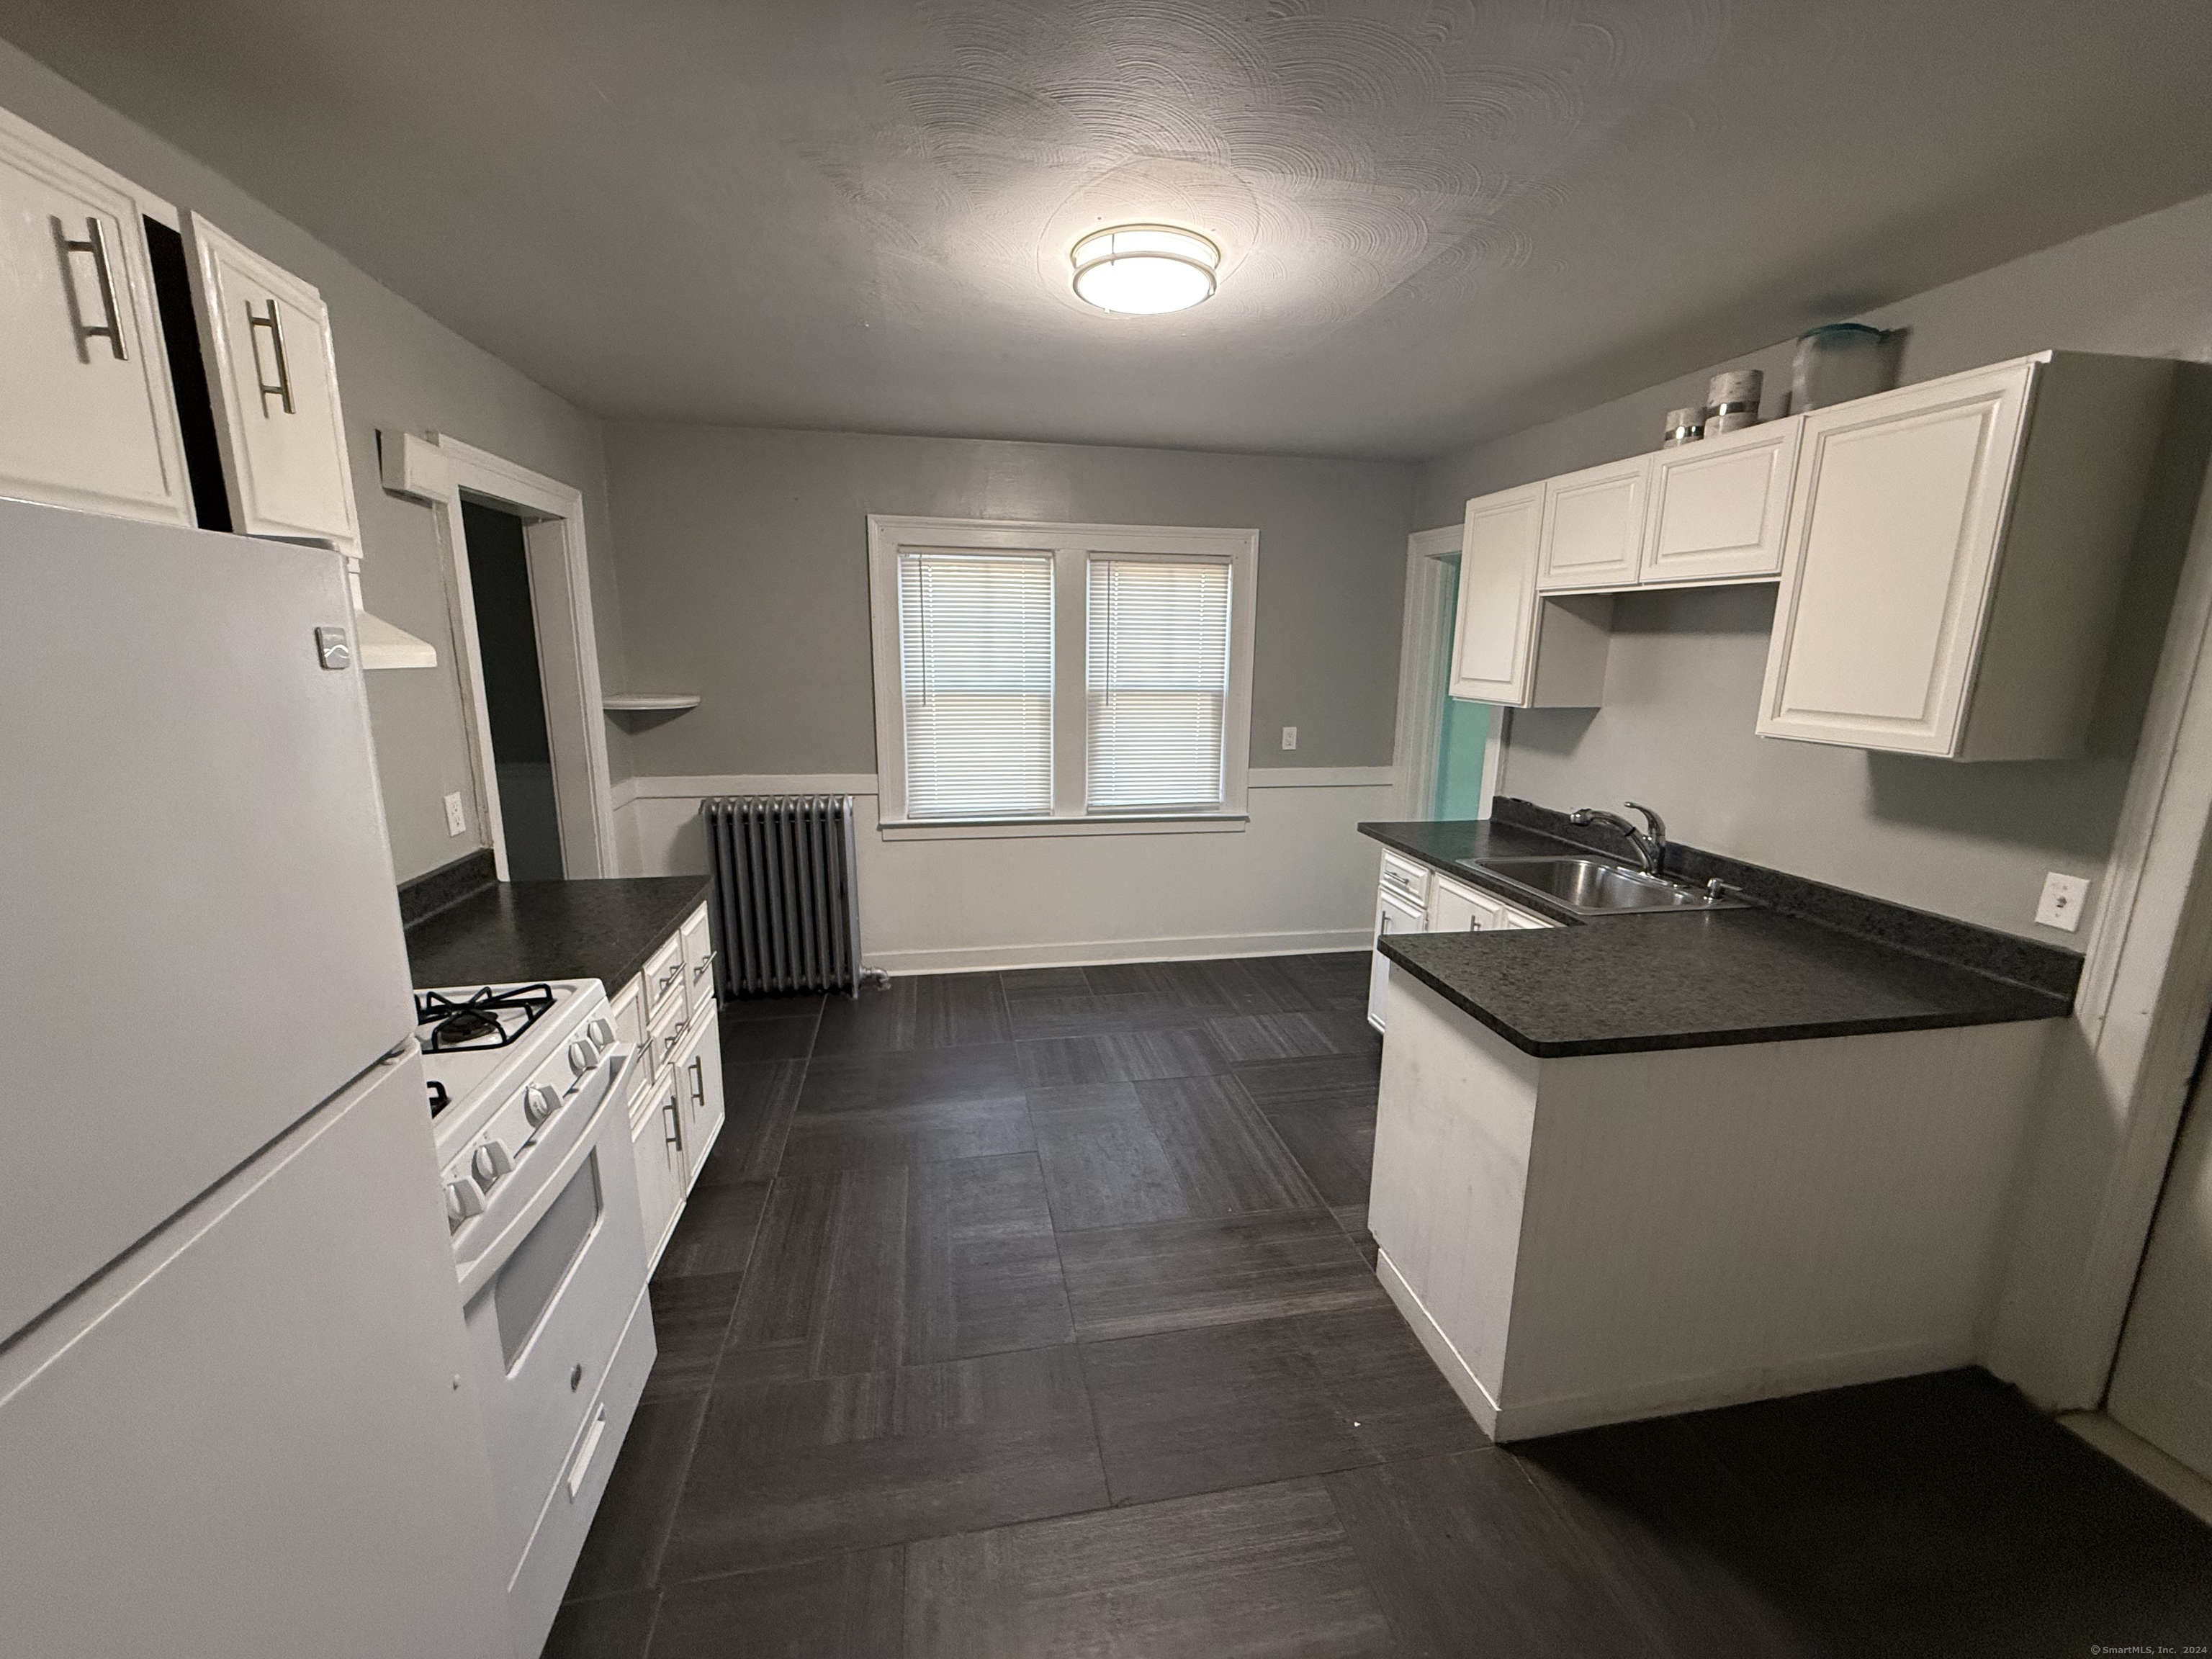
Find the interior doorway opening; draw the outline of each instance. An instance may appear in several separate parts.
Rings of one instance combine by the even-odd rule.
[[[1396,817],[1410,822],[1486,818],[1498,785],[1507,710],[1449,696],[1451,649],[1456,616],[1462,531],[1456,525],[1414,533],[1408,541],[1394,775]]]
[[[564,875],[558,803],[524,522],[517,515],[482,501],[464,497],[462,511],[476,632],[509,878],[517,880],[558,880]]]

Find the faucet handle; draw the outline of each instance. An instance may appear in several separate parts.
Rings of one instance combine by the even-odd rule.
[[[1663,820],[1657,812],[1649,806],[1632,801],[1625,801],[1623,805],[1643,815],[1647,823],[1647,832],[1652,840],[1663,842],[1667,838],[1667,830]]]

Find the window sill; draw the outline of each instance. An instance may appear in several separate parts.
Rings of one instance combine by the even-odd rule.
[[[1226,811],[1200,814],[969,821],[884,821],[878,826],[885,842],[1243,832],[1249,824],[1249,814]]]

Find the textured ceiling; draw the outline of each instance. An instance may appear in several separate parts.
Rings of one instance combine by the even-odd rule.
[[[2212,187],[2212,129],[2197,83],[2212,59],[2212,7],[2190,0],[832,0],[785,4],[495,0],[0,0],[0,33],[231,178],[459,331],[584,406],[614,416],[1334,454],[1423,456],[1592,403]],[[1155,216],[1205,229],[1227,252],[1218,299],[1172,318],[1110,319],[1072,298],[1065,252],[1085,228]]]

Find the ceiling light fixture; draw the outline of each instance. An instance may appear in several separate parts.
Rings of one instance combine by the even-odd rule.
[[[1221,251],[1212,240],[1191,232],[1162,225],[1133,224],[1112,227],[1085,236],[1073,248],[1073,288],[1079,297],[1102,310],[1121,314],[1156,314],[1187,309],[1213,295]]]

